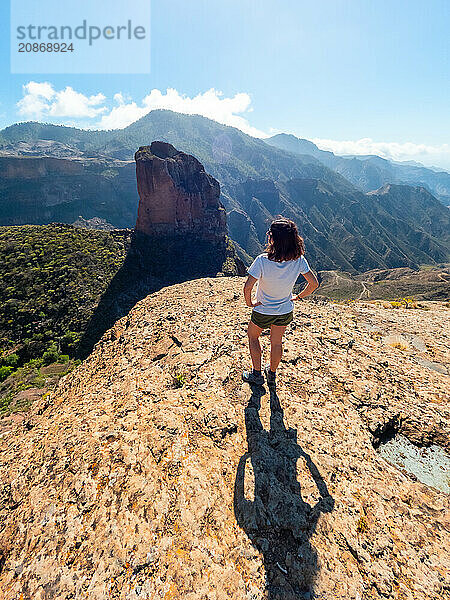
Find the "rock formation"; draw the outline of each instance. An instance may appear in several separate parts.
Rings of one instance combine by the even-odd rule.
[[[227,236],[226,213],[220,202],[220,185],[214,178],[206,173],[201,163],[194,157],[179,151],[168,143],[156,141],[150,145],[139,148],[135,155],[137,184],[140,199],[133,248],[138,256],[140,268],[166,283],[224,273],[229,274],[244,274],[245,268],[237,257]]]
[[[297,307],[294,323],[289,327],[276,392],[252,390],[240,380],[241,369],[249,364],[246,329],[249,313],[241,298],[242,279],[221,277],[185,282],[162,289],[142,300],[104,335],[92,354],[51,393],[37,403],[21,426],[13,425],[0,438],[0,595],[3,600],[107,600],[177,599],[192,600],[442,600],[450,598],[448,496],[386,462],[375,446],[398,433],[420,446],[434,443],[449,449],[448,363],[448,309],[444,303],[427,303],[427,310],[388,309],[373,303],[338,304],[307,300]],[[266,352],[269,340],[263,335],[262,343]]]
[[[140,199],[135,230],[148,235],[182,233],[194,233],[204,238],[223,238],[226,233],[226,213],[219,200],[220,192],[219,183],[211,176],[206,173],[202,165],[195,157],[176,150],[173,146],[165,142],[155,141],[149,146],[140,147],[135,156],[138,192]]]
[[[163,142],[154,142],[149,146],[141,147],[136,154],[136,167],[137,185],[140,196],[136,226],[133,233],[131,246],[124,263],[114,277],[102,298],[88,326],[80,346],[81,355],[86,356],[104,332],[119,318],[126,314],[139,300],[164,286],[174,283],[207,276],[228,275],[243,275],[246,267],[236,255],[232,242],[227,236],[226,213],[219,201],[220,189],[218,182],[206,173],[200,162],[194,157],[178,151],[171,145]]]

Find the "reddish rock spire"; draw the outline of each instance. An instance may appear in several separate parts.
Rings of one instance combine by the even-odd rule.
[[[147,235],[181,233],[194,233],[201,237],[216,238],[226,236],[226,213],[219,200],[220,192],[219,183],[211,176],[206,173],[202,164],[194,157],[177,150],[171,145],[165,142],[155,141],[149,146],[140,147],[135,156],[138,192],[140,198],[136,226],[136,230]]]

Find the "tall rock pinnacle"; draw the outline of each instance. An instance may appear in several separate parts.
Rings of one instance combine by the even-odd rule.
[[[138,192],[140,199],[135,230],[148,235],[183,233],[194,233],[201,238],[212,239],[223,238],[226,234],[226,213],[219,200],[220,192],[219,183],[211,176],[206,173],[202,164],[195,157],[176,150],[171,144],[155,141],[149,146],[140,147],[135,156]]]
[[[82,355],[86,356],[104,332],[119,318],[128,313],[138,300],[163,287],[178,282],[205,277],[245,275],[245,266],[236,255],[234,247],[227,235],[226,212],[219,200],[221,187],[214,178],[206,173],[202,164],[194,157],[177,150],[169,143],[155,141],[149,146],[143,146],[135,153],[137,182],[139,197],[138,217],[128,253],[124,263],[114,277],[102,298],[90,322],[80,346]]]

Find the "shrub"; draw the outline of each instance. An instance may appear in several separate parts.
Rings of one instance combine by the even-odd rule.
[[[179,367],[173,370],[172,374],[173,380],[173,384],[175,388],[180,388],[184,386],[186,382],[187,378],[186,373]]]
[[[15,367],[18,365],[19,358],[17,354],[13,353],[6,356],[1,359],[2,364],[6,366]]]
[[[368,532],[368,525],[367,521],[364,516],[360,516],[360,517],[357,523],[357,532],[360,533],[365,533],[367,530]]]
[[[52,363],[57,361],[58,359],[59,354],[57,349],[56,344],[52,344],[50,348],[46,351],[44,352],[42,356],[43,362],[44,365],[48,365]]]
[[[390,344],[392,347],[400,350],[404,351],[408,350],[408,346],[401,342],[402,341],[398,341]]]
[[[15,369],[11,366],[1,366],[0,369],[0,381],[4,381],[14,370]]]
[[[402,298],[402,299],[394,301],[390,301],[390,306],[393,308],[399,308],[414,309],[418,308],[418,306],[416,302],[411,298]]]
[[[179,373],[174,376],[174,384],[176,388],[180,388],[183,387],[186,381],[185,375],[181,373]]]

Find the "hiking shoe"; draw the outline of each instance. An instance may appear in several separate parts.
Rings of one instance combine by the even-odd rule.
[[[247,383],[257,385],[263,385],[264,383],[264,378],[261,373],[261,375],[256,375],[251,371],[244,371],[242,374],[242,380]]]
[[[275,374],[270,371],[270,365],[266,365],[264,369],[265,377],[266,375],[267,383],[269,388],[272,388],[276,386],[276,379]]]

